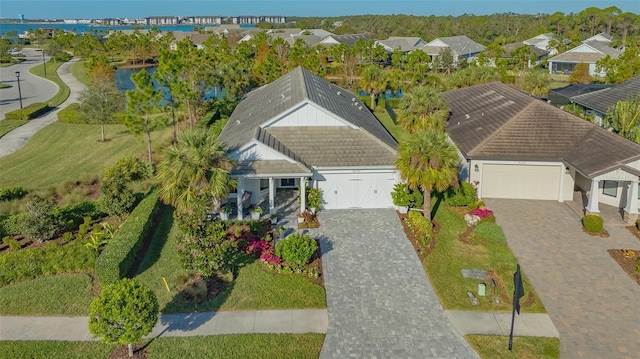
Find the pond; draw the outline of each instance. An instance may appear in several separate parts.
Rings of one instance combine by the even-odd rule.
[[[402,98],[403,96],[403,90],[395,91],[389,90],[387,90],[383,93],[378,94],[378,97],[387,99],[394,98]],[[369,92],[362,90],[358,91],[358,95],[363,96],[369,96]]]

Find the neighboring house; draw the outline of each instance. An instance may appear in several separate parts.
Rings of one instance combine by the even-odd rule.
[[[302,35],[313,35],[319,37],[323,39],[327,37],[327,36],[334,35],[334,34],[330,32],[323,29],[306,29],[301,32]]]
[[[464,35],[459,36],[436,38],[422,47],[419,48],[432,57],[432,61],[436,59],[444,48],[451,48],[454,59],[454,64],[464,60],[471,62],[483,51],[484,51],[486,47],[472,40]]]
[[[605,70],[597,71],[596,67],[596,63],[607,56],[616,59],[621,53],[621,51],[610,46],[611,40],[609,35],[605,34],[599,34],[584,41],[579,45],[563,53],[553,57],[548,60],[550,74],[561,73],[569,74],[573,72],[577,64],[584,63],[589,66],[589,76],[598,76],[602,77],[606,76]]]
[[[529,61],[528,67],[531,68],[536,65],[542,62],[543,59],[547,57],[549,54],[548,50],[541,49],[533,45],[528,45],[523,42],[515,42],[517,43],[506,44],[501,47],[506,51],[502,57],[503,58],[509,60],[515,59],[512,54],[519,48],[524,46],[528,47],[530,52],[535,55],[535,61]]]
[[[594,116],[595,121],[601,125],[606,114],[610,108],[615,107],[618,101],[625,101],[640,96],[640,76],[635,77],[618,85],[593,93],[587,93],[571,97],[570,101],[584,108],[585,115]]]
[[[640,145],[619,136],[593,124],[501,83],[495,82],[446,92],[443,95],[450,105],[451,115],[446,128],[448,134],[459,150],[462,161],[461,172],[463,178],[476,185],[479,198],[498,198],[552,200],[561,202],[573,199],[575,186],[587,195],[588,201],[585,211],[598,214],[600,202],[623,209],[627,220],[632,220],[638,216],[638,185],[640,173]]]
[[[369,35],[363,34],[355,34],[337,35],[331,34],[322,40],[319,44],[326,46],[330,46],[344,44],[348,46],[353,46],[358,40],[362,40],[367,41],[371,39]]]
[[[174,40],[169,44],[170,50],[177,50],[177,43],[187,38],[193,43],[195,47],[199,50],[204,48],[204,42],[213,34],[203,34],[195,32],[187,32],[177,31],[173,32]]]
[[[250,201],[253,205],[268,200],[270,213],[274,212],[276,191],[287,188],[294,189],[300,185],[301,198],[305,198],[303,183],[309,181],[309,185],[323,190],[324,208],[380,208],[393,207],[390,194],[399,177],[394,164],[397,153],[397,142],[359,99],[352,93],[323,79],[302,68],[298,67],[275,81],[248,93],[235,109],[219,137],[219,141],[225,144],[229,156],[238,162],[231,174],[237,181],[237,191],[229,197],[236,202],[240,219],[243,212],[243,201],[251,192]],[[303,199],[300,210],[306,207]]]
[[[290,46],[294,46],[293,45],[297,39],[300,39],[305,42],[306,45],[310,47],[314,46],[318,44],[322,41],[323,38],[315,35],[311,35],[299,34],[297,35],[293,35],[285,39]]]
[[[387,53],[392,53],[396,50],[400,50],[403,52],[410,52],[418,48],[426,45],[425,41],[419,37],[390,37],[385,40],[378,40],[374,43],[380,45],[384,48]]]
[[[549,43],[554,37],[553,33],[545,33],[536,36],[532,38],[522,41],[523,44],[533,46],[541,50],[547,51],[549,48]],[[548,52],[552,55],[554,55],[558,52],[553,49]]]
[[[612,87],[612,85],[592,84],[578,84],[576,85],[569,85],[561,88],[551,89],[548,91],[548,95],[547,99],[552,105],[560,107],[572,103],[571,100],[572,97],[584,94],[591,93]]]

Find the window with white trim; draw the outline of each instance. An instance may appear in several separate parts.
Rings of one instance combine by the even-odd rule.
[[[609,196],[613,197],[617,197],[618,182],[616,181],[610,181],[604,180],[603,183],[603,194]]]
[[[283,187],[295,187],[295,178],[282,178],[280,181],[280,186]]]
[[[260,179],[260,190],[265,190],[269,188],[269,179]]]

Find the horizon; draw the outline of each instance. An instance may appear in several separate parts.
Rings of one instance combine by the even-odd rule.
[[[555,1],[547,0],[530,0],[523,2],[516,0],[454,0],[450,1],[434,0],[402,0],[398,1],[362,0],[327,1],[311,0],[267,0],[263,1],[247,0],[189,0],[185,1],[169,0],[3,0],[0,4],[0,20],[18,19],[21,14],[26,20],[97,19],[106,18],[143,18],[153,16],[254,16],[317,17],[333,17],[363,15],[376,15],[457,16],[465,14],[479,16],[500,13],[530,14],[577,13],[589,7],[605,8],[614,5],[624,12],[640,13],[640,0],[612,0],[608,1],[576,0]],[[151,9],[155,5],[162,5],[162,10]]]

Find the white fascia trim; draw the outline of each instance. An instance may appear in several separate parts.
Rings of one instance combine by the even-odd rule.
[[[564,165],[564,161],[552,161],[554,162],[546,161],[511,161],[489,160],[477,160],[471,159],[471,161],[477,162],[483,164],[495,164],[518,165],[523,165],[546,166],[555,166]]]
[[[286,116],[298,110],[304,106],[308,101],[306,98],[298,103],[292,106],[287,110],[278,114],[275,116],[259,125],[260,128],[266,128],[270,126],[274,123],[280,120],[281,118]]]
[[[294,160],[278,151],[277,151],[270,147],[255,139],[252,139],[251,141],[240,148],[238,152],[238,158],[242,157],[242,153],[249,149],[254,145],[265,149],[269,152],[273,154],[276,154],[279,159],[288,161],[290,163],[296,163],[298,162]]]
[[[307,177],[311,177],[313,173],[310,172],[306,173],[288,173],[266,174],[256,174],[234,175],[230,175],[230,177],[235,178],[259,179],[266,179],[271,177],[276,178],[292,178]]]

